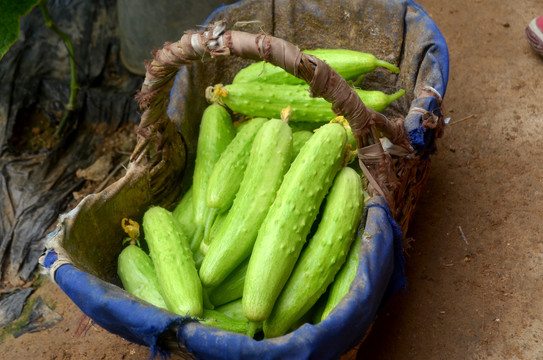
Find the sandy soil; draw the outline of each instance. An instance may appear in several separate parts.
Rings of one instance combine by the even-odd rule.
[[[440,28],[448,43],[450,52],[450,79],[445,101],[445,112],[452,120],[439,144],[439,153],[434,156],[429,181],[417,208],[408,236],[412,239],[406,266],[408,289],[394,297],[377,317],[371,332],[358,351],[358,359],[543,359],[543,317],[540,310],[543,306],[543,246],[541,242],[543,199],[542,181],[543,133],[539,128],[543,123],[543,58],[534,53],[525,40],[524,28],[532,18],[543,15],[543,3],[536,0],[513,2],[494,0],[458,0],[454,1],[418,0]],[[0,346],[0,359],[146,359],[149,353],[147,348],[132,344],[95,326],[87,327],[88,323],[79,309],[52,283],[46,282],[33,296],[41,295],[65,319],[51,329],[15,338],[9,336]]]
[[[451,117],[451,124],[440,142],[439,153],[434,157],[429,181],[416,211],[409,236],[413,238],[412,248],[408,253],[406,266],[408,291],[397,295],[380,314],[368,339],[359,350],[359,359],[543,359],[542,274],[543,245],[541,241],[543,205],[542,179],[543,133],[543,58],[532,51],[525,39],[524,28],[530,20],[543,14],[543,3],[538,1],[505,2],[497,0],[467,0],[449,1],[419,0],[421,4],[438,25],[447,41],[450,53],[450,79],[445,100],[446,114]]]

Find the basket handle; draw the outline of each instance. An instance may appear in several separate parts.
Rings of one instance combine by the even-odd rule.
[[[201,60],[206,57],[219,57],[232,55],[247,59],[263,60],[280,67],[291,74],[306,81],[310,86],[310,96],[321,97],[331,103],[335,114],[345,116],[357,140],[360,165],[369,182],[369,190],[380,195],[385,199],[391,210],[395,209],[393,191],[397,184],[398,180],[394,172],[390,155],[383,150],[379,137],[379,131],[395,144],[411,150],[411,147],[401,123],[391,121],[381,114],[365,106],[353,88],[325,62],[311,55],[302,53],[296,46],[285,40],[264,34],[252,34],[247,32],[227,30],[224,22],[220,21],[205,29],[198,31],[188,30],[177,43],[166,43],[162,49],[153,52],[154,59],[146,64],[147,71],[145,80],[137,97],[143,112],[138,132],[143,141],[138,141],[138,145],[134,151],[133,157],[141,152],[154,128],[164,121],[169,121],[165,114],[170,90],[176,74],[180,67],[195,60]]]

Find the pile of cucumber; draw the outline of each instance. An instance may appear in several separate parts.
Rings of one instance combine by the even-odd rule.
[[[154,205],[143,216],[143,236],[149,248],[149,255],[138,246],[139,232],[135,222],[122,222],[131,240],[118,257],[118,273],[126,290],[151,304],[197,320],[204,324],[258,338],[278,337],[307,322],[318,323],[328,316],[345,295],[356,274],[361,237],[356,235],[367,198],[361,174],[349,166],[353,138],[348,127],[336,121],[328,103],[321,107],[305,90],[300,80],[269,64],[255,63],[240,71],[231,85],[213,88],[215,95],[222,98],[223,102],[210,104],[202,115],[192,185],[172,212]],[[380,66],[398,73],[396,66],[376,59],[373,55],[346,50],[317,50],[310,52],[326,62],[349,81]],[[392,101],[380,92],[381,99],[372,103],[380,112]],[[232,112],[243,114],[245,120],[235,127]],[[313,131],[300,129],[295,125],[301,122],[313,124]],[[289,106],[290,112],[278,120],[283,110]],[[373,95],[362,101],[370,107],[370,99],[378,98]]]

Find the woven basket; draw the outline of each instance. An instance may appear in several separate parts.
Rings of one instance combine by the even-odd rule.
[[[82,310],[102,327],[131,341],[149,346],[153,354],[164,351],[190,358],[195,356],[205,358],[336,358],[360,342],[381,305],[403,284],[401,243],[428,175],[430,156],[435,150],[435,138],[441,136],[444,126],[440,101],[447,85],[448,57],[446,46],[437,28],[420,7],[410,1],[393,2],[369,0],[344,2],[245,1],[216,10],[202,30],[186,32],[180,40],[153,52],[154,59],[147,63],[146,79],[137,98],[143,112],[137,131],[138,140],[125,175],[118,181],[99,193],[86,196],[74,210],[61,216],[57,230],[49,235],[47,252],[40,261],[41,265]],[[367,188],[372,198],[361,229],[367,241],[360,249],[360,265],[350,293],[328,319],[317,325],[307,325],[280,338],[259,341],[207,327],[147,304],[122,290],[116,272],[116,259],[121,250],[121,219],[126,217],[141,221],[144,211],[153,204],[172,209],[190,185],[200,115],[207,104],[203,94],[205,87],[218,83],[229,83],[237,71],[254,60],[265,60],[306,81],[312,95],[322,97],[330,102],[333,110],[347,119],[357,140],[360,165],[367,179]],[[324,62],[299,50],[317,47],[342,47],[374,53],[388,52],[386,60],[398,64],[401,70],[399,75],[377,74],[367,82],[384,86],[383,90],[398,87],[408,90],[404,96],[383,115],[367,108],[347,83]],[[350,25],[343,27],[348,34],[337,31],[337,18]],[[288,19],[296,19],[299,33],[287,27]],[[255,22],[261,12],[272,8],[271,16]],[[242,26],[256,31],[230,30]],[[394,36],[401,36],[400,49]],[[262,28],[276,35],[267,35]]]

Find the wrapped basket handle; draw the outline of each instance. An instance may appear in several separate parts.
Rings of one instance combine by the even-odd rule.
[[[369,183],[369,190],[382,196],[392,211],[395,209],[393,191],[398,181],[394,172],[390,155],[384,151],[379,138],[379,131],[392,142],[407,149],[411,147],[401,123],[391,121],[381,114],[365,106],[353,88],[325,62],[311,55],[302,53],[296,46],[285,40],[264,34],[252,34],[247,32],[226,30],[225,22],[217,22],[207,29],[198,31],[187,31],[177,43],[165,43],[163,48],[153,52],[154,59],[146,63],[146,78],[137,97],[143,112],[138,130],[139,140],[132,157],[138,156],[152,134],[164,127],[164,122],[169,120],[166,115],[166,109],[173,80],[181,66],[208,57],[236,56],[247,59],[263,60],[280,67],[309,84],[311,97],[321,97],[331,103],[334,113],[343,116],[347,119],[357,141],[359,161]]]

